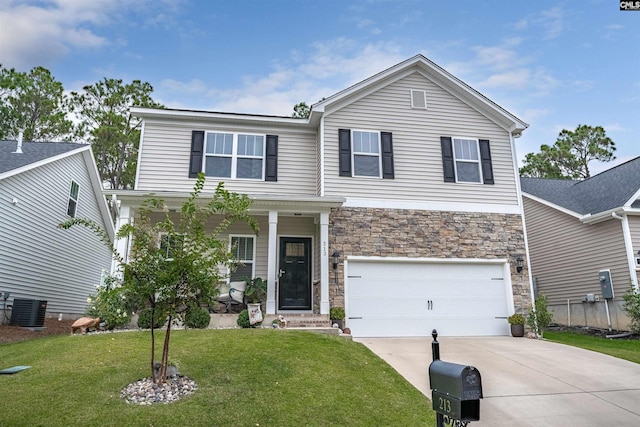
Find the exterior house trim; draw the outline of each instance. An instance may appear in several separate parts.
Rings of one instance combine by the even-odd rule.
[[[386,85],[393,81],[400,79],[413,72],[414,65],[426,78],[434,81],[453,95],[459,98],[496,123],[515,135],[520,135],[526,129],[528,125],[468,85],[422,55],[419,54],[383,71],[313,105],[310,117],[314,115],[314,111],[318,113],[330,113],[336,104],[339,109],[343,102],[349,103],[353,101],[348,98],[358,99],[378,89],[378,86]]]
[[[526,197],[537,202],[559,211],[578,219],[582,220],[584,216],[574,211],[567,209],[541,198],[532,195],[525,192],[521,191],[522,197]]]
[[[145,123],[147,122],[143,120],[140,135],[140,139],[138,148],[138,152],[136,168],[136,172],[134,184],[134,189],[137,189],[139,180],[141,160],[142,156],[144,136],[145,132]]]
[[[378,199],[365,199],[348,197],[342,206],[347,207],[381,208],[390,209],[413,209],[418,210],[441,211],[474,212],[485,213],[522,214],[521,206],[496,204],[497,205],[457,202],[439,202],[417,201]],[[479,184],[470,184],[474,186]]]

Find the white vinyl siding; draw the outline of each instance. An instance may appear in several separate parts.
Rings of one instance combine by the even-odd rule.
[[[583,224],[576,218],[523,196],[532,275],[537,279],[538,289],[548,297],[550,304],[566,304],[567,299],[577,302],[582,301],[588,293],[602,295],[597,273],[610,268],[616,297],[622,296],[630,287],[630,278],[623,236],[621,220],[612,219],[594,224]]]
[[[28,171],[0,180],[0,194],[2,198],[0,205],[0,289],[11,292],[11,298],[28,298],[48,301],[47,314],[68,313],[83,314],[86,308],[86,300],[100,282],[102,270],[111,268],[111,252],[90,229],[80,226],[75,226],[68,230],[59,229],[56,225],[69,219],[67,215],[71,178],[80,186],[76,216],[93,220],[105,227],[99,208],[97,197],[94,192],[82,154],[76,154]],[[8,202],[13,198],[18,202],[14,205]]]
[[[518,205],[516,180],[509,133],[463,102],[418,73],[413,73],[344,107],[325,113],[325,154],[325,196],[418,201],[445,202],[458,201],[472,203]],[[371,179],[357,177],[349,178],[339,176],[338,151],[338,129],[374,129],[393,133],[394,179],[377,181],[373,189]],[[492,163],[495,184],[479,187],[475,184],[460,183],[454,186],[444,182],[440,137],[457,135],[490,140]],[[412,109],[408,100],[409,90],[423,88],[429,93],[429,106],[428,110]]]
[[[316,130],[287,127],[282,128],[265,126],[261,127],[241,125],[235,126],[222,126],[217,123],[213,125],[200,122],[166,120],[162,122],[146,119],[144,137],[141,148],[138,182],[137,190],[156,191],[160,190],[189,192],[193,189],[194,179],[188,177],[190,160],[191,138],[192,130],[203,130],[207,132],[250,134],[278,135],[278,182],[251,180],[207,177],[205,184],[205,191],[214,191],[219,182],[223,181],[227,190],[251,194],[282,194],[306,196],[315,196],[317,192],[317,167]]]

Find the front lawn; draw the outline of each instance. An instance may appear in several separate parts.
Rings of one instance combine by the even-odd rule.
[[[387,426],[435,425],[435,417],[429,400],[363,345],[336,337],[297,331],[232,329],[228,330],[181,330],[172,332],[170,362],[177,365],[181,373],[196,381],[199,388],[194,394],[174,403],[145,406],[126,404],[119,396],[121,390],[131,382],[149,376],[150,333],[134,332],[53,337],[0,345],[0,369],[29,364],[31,368],[16,374],[0,376],[0,424],[15,426],[213,426]],[[164,336],[161,332],[156,338],[161,342]]]
[[[640,340],[636,339],[608,339],[572,332],[547,330],[544,334],[544,338],[549,340],[606,354],[640,364]]]

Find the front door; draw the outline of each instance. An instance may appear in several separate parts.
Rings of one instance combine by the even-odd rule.
[[[311,238],[280,237],[280,246],[279,281],[278,304],[278,310],[311,310],[311,303]]]

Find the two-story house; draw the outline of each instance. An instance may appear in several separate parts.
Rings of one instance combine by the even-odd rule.
[[[429,336],[434,328],[442,335],[500,335],[509,333],[505,318],[515,311],[527,311],[532,302],[514,141],[528,125],[423,56],[417,55],[313,105],[309,119],[273,116],[167,109],[132,108],[131,113],[144,119],[135,189],[114,194],[121,204],[119,224],[129,220],[150,192],[163,199],[176,209],[192,189],[198,171],[206,173],[205,191],[212,192],[221,180],[229,190],[250,195],[253,201],[251,210],[262,228],[258,236],[239,226],[231,230],[228,239],[242,265],[230,278],[261,277],[268,280],[267,314],[328,314],[331,306],[344,306],[347,315],[346,324],[355,336]],[[119,242],[123,251],[127,242]]]

